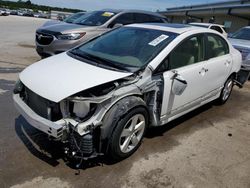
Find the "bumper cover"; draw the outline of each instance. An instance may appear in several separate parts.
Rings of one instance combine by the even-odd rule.
[[[19,94],[14,94],[13,96],[14,104],[16,108],[19,112],[27,121],[30,125],[51,136],[58,138],[62,137],[63,133],[63,128],[66,124],[66,122],[60,120],[56,122],[53,122],[42,117],[37,114],[20,98]]]

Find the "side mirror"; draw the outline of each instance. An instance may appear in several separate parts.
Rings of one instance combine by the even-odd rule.
[[[172,90],[173,94],[177,95],[181,95],[183,93],[187,86],[187,84],[186,80],[181,77],[181,76],[176,73],[174,77],[173,78]]]
[[[116,23],[112,28],[116,28],[121,27],[124,25],[120,23]]]

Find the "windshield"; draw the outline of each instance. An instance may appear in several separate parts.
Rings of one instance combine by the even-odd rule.
[[[105,34],[95,39],[72,50],[71,49],[71,53],[81,56],[84,58],[95,60],[99,60],[98,62],[102,64],[107,64],[112,67],[125,70],[132,72],[136,71],[140,69],[149,63],[155,56],[159,54],[161,50],[167,46],[178,34],[164,31],[151,29],[131,27],[123,27],[110,32]]]
[[[115,15],[116,13],[105,11],[94,11],[92,12],[87,13],[83,16],[82,16],[74,21],[73,23],[81,25],[94,26],[98,26],[102,25]]]
[[[250,40],[250,28],[243,28],[239,30],[233,34],[232,35],[230,38],[240,39],[245,40]]]
[[[86,13],[81,12],[80,13],[76,13],[72,15],[71,15],[65,19],[64,18],[64,22],[69,23],[73,23],[73,21],[74,21],[85,14]]]

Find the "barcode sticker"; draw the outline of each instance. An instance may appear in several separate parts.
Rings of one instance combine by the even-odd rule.
[[[169,36],[163,34],[161,35],[149,43],[148,44],[152,46],[156,46],[163,41],[169,37]]]

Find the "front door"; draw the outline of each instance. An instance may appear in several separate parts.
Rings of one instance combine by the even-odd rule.
[[[166,60],[169,68],[169,70],[163,73],[164,81],[164,91],[162,107],[161,116],[166,116],[170,117],[175,115],[187,109],[200,103],[202,96],[206,95],[206,86],[204,83],[206,80],[206,74],[207,72],[205,68],[206,61],[205,60],[205,52],[204,48],[205,44],[204,35],[201,34],[190,37],[176,47],[169,55]],[[175,95],[172,91],[172,87],[173,79],[171,79],[174,74],[175,70],[187,83],[187,87],[184,92],[180,95]]]

